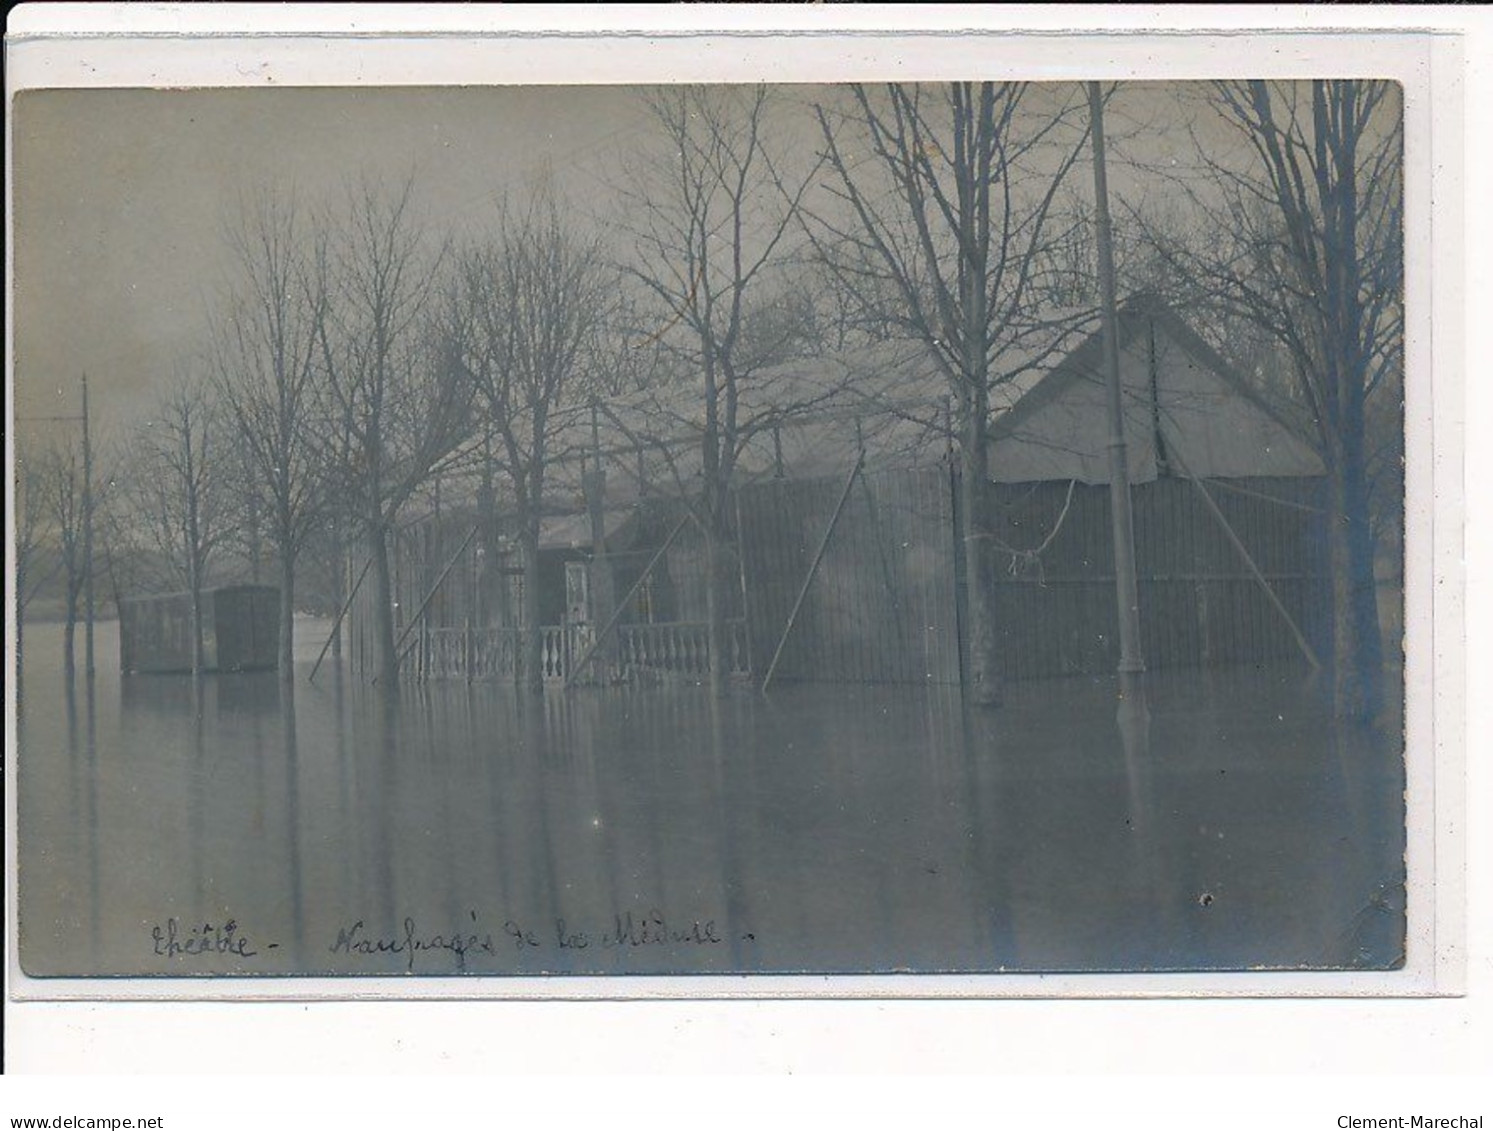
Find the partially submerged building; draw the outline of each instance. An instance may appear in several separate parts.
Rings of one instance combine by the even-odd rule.
[[[269,586],[239,585],[204,589],[201,594],[203,671],[224,673],[274,669],[278,662],[279,623],[278,616],[279,589]],[[124,673],[163,674],[193,671],[192,594],[182,592],[122,598],[119,605],[121,669]]]
[[[1058,316],[996,365],[985,529],[960,530],[951,406],[937,361],[921,343],[888,342],[838,356],[797,361],[753,377],[742,412],[757,422],[743,438],[732,494],[734,586],[728,616],[732,673],[751,679],[955,683],[959,681],[963,537],[988,537],[994,550],[997,629],[1007,679],[1114,670],[1117,646],[1108,485],[1110,428],[1097,317]],[[1143,296],[1121,307],[1119,339],[1145,658],[1150,667],[1308,659],[1326,648],[1327,576],[1320,459],[1287,418],[1235,373],[1167,305]],[[687,505],[699,477],[699,424],[690,389],[603,410],[609,443],[551,471],[552,503],[541,524],[540,568],[544,678],[572,682],[651,682],[702,678],[709,667],[702,537]],[[469,502],[423,513],[395,536],[396,623],[404,672],[423,678],[514,679],[522,574],[510,523],[496,506]],[[372,672],[366,604],[351,617],[352,662]]]

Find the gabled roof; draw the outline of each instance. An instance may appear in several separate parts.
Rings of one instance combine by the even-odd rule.
[[[741,382],[740,419],[753,423],[738,458],[737,484],[772,478],[804,479],[845,474],[863,449],[867,469],[931,465],[949,453],[950,381],[936,347],[900,338],[828,355],[797,359],[753,373]],[[1291,424],[1205,343],[1167,303],[1143,293],[1124,302],[1118,313],[1132,482],[1154,479],[1170,456],[1175,473],[1217,476],[1309,476],[1322,474],[1321,460]],[[1102,328],[1097,310],[1055,310],[1023,330],[991,361],[991,478],[1007,482],[1075,479],[1094,484],[1108,481],[1109,413],[1104,383]],[[609,402],[600,408],[609,510],[694,489],[701,479],[702,400],[697,385],[684,384],[649,390]],[[583,510],[579,461],[558,462],[547,471],[547,510],[556,514]],[[590,412],[575,409],[571,443],[556,442],[557,450],[584,451],[590,447]],[[1145,369],[1151,327],[1165,355],[1154,385]],[[562,530],[546,541],[557,546],[572,541]]]
[[[936,462],[945,456],[949,440],[951,385],[939,348],[917,340],[891,339],[834,354],[796,359],[756,372],[741,381],[738,414],[746,433],[737,464],[741,482],[781,474],[789,478],[807,478],[844,473],[864,446],[868,468],[907,466]],[[671,436],[667,458],[655,441],[645,461],[660,484],[673,476],[686,480],[699,477],[699,443],[704,432],[703,407],[698,388],[688,385],[649,391],[607,409],[620,431],[652,438]],[[1094,311],[1064,309],[1047,312],[1043,319],[1009,334],[1011,341],[991,362],[990,409],[997,415],[1016,403],[1098,325]]]
[[[1314,476],[1323,473],[1320,458],[1294,427],[1241,377],[1165,303],[1150,295],[1137,295],[1119,309],[1118,332],[1130,478],[1143,483],[1166,470],[1203,477]],[[992,422],[991,476],[1004,482],[1070,478],[1090,483],[1107,482],[1111,425],[1101,329],[1097,328],[1066,357],[1036,382],[1016,404]]]

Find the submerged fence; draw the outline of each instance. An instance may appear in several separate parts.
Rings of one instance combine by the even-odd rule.
[[[1042,483],[992,487],[989,524],[995,556],[996,619],[1004,674],[1011,679],[1115,670],[1118,645],[1108,487]],[[1143,658],[1150,668],[1272,661],[1301,654],[1294,635],[1193,481],[1177,478],[1161,478],[1132,488]],[[1207,487],[1224,518],[1315,651],[1327,653],[1328,574],[1319,480],[1277,479],[1210,481]],[[1039,555],[1027,552],[1053,536]]]
[[[959,647],[950,477],[947,468],[938,467],[862,473],[850,489],[790,634],[786,637],[775,678],[848,682],[958,683]],[[839,478],[807,481],[778,480],[742,489],[739,510],[753,657],[772,657],[845,484]]]

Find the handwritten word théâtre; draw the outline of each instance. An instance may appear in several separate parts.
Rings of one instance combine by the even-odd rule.
[[[215,956],[248,958],[257,956],[260,952],[241,929],[236,920],[231,918],[218,925],[208,922],[183,928],[177,918],[167,918],[164,926],[154,925],[150,932],[154,955],[176,959]],[[266,949],[277,949],[278,943],[267,944]]]

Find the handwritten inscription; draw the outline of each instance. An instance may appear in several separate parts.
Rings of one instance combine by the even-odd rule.
[[[426,934],[420,932],[414,919],[407,916],[403,921],[401,933],[393,936],[373,936],[368,933],[364,921],[360,920],[339,929],[337,936],[330,949],[333,954],[370,956],[383,954],[404,955],[407,970],[413,973],[416,956],[420,952],[444,951],[453,956],[459,969],[465,971],[468,953],[495,955],[497,951],[491,934],[474,931],[460,931]],[[478,919],[474,910],[470,915],[474,925]]]
[[[258,956],[260,951],[233,918],[217,925],[209,921],[184,927],[177,918],[167,918],[165,925],[155,924],[150,932],[154,953],[159,957],[181,959],[215,956],[250,958]],[[278,943],[265,944],[265,950],[277,949]]]
[[[581,921],[562,916],[541,923],[506,919],[499,928],[487,927],[474,909],[454,925],[445,927],[424,925],[411,916],[404,917],[394,931],[379,931],[360,918],[340,924],[326,951],[335,956],[353,959],[400,959],[406,972],[427,971],[511,968],[514,958],[586,951],[661,952],[720,947],[728,940],[726,930],[713,918],[674,918],[655,908],[644,911],[620,911],[603,921]],[[254,941],[237,920],[188,922],[172,917],[150,927],[149,938],[154,956],[184,963],[220,958],[250,960],[279,948],[279,943]],[[753,933],[743,932],[738,938],[755,942]]]
[[[419,955],[445,952],[464,973],[474,959],[542,952],[572,952],[593,949],[631,951],[645,948],[714,947],[724,943],[725,935],[715,919],[671,920],[655,908],[644,913],[620,912],[599,928],[560,917],[542,926],[507,919],[497,933],[483,928],[476,911],[468,911],[468,923],[455,930],[428,930],[411,917],[404,918],[396,932],[384,934],[373,933],[362,919],[340,926],[328,950],[334,955],[350,957],[396,956],[402,958],[407,972],[414,973]]]

